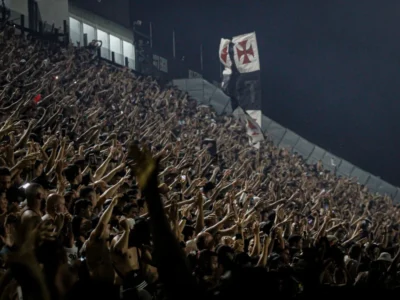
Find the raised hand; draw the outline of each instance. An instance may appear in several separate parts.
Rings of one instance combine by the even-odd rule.
[[[60,160],[56,162],[56,174],[61,175],[63,170],[64,164],[62,161],[63,160]]]
[[[202,207],[204,202],[203,196],[201,192],[198,192],[196,198],[196,203],[198,207]]]
[[[221,208],[222,208],[222,207],[224,203],[222,200],[221,200],[214,202],[213,206],[213,210],[214,212]]]
[[[64,214],[57,214],[54,220],[54,224],[56,232],[59,232],[63,227],[64,226],[65,218]]]
[[[128,221],[125,217],[121,217],[120,221],[119,219],[119,224],[121,228],[125,231],[128,231],[130,229]]]
[[[189,218],[190,214],[190,211],[192,207],[192,205],[187,205],[183,207],[181,211],[183,217]]]
[[[134,157],[134,163],[132,167],[135,174],[138,180],[139,186],[143,191],[152,184],[157,185],[158,160],[154,159],[150,152],[146,149],[142,151],[135,145],[131,145],[129,150],[131,155]]]
[[[244,219],[240,217],[236,220],[235,219],[235,223],[238,227],[242,228],[243,227]]]
[[[261,199],[257,200],[257,201],[254,206],[255,209],[256,207],[256,209],[261,207],[264,202],[263,203],[262,199]]]
[[[254,222],[252,227],[253,233],[254,235],[258,235],[260,232],[260,227],[259,222],[255,221],[257,222]]]
[[[208,181],[204,178],[198,178],[194,180],[193,183],[196,183],[196,186],[199,187],[203,187],[207,182]]]
[[[223,178],[227,178],[231,175],[232,171],[233,170],[228,169],[224,171]]]
[[[114,207],[118,204],[119,199],[123,196],[122,194],[119,194],[115,195],[112,199],[112,200],[110,204],[111,205]]]

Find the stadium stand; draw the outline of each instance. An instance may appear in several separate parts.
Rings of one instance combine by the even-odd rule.
[[[4,298],[61,299],[81,299],[89,297],[106,297],[110,299],[231,299],[260,297],[303,298],[346,295],[362,297],[373,290],[384,296],[398,287],[399,237],[399,208],[389,196],[370,193],[366,186],[323,168],[324,151],[315,148],[310,152],[307,142],[268,122],[272,135],[257,150],[249,146],[243,124],[229,114],[229,103],[226,98],[221,106],[213,103],[217,91],[204,97],[212,101],[202,106],[186,92],[175,86],[161,86],[153,77],[136,75],[128,68],[121,68],[99,59],[96,45],[78,48],[53,39],[49,41],[10,25],[2,26],[0,34],[1,127],[0,132],[0,203],[1,269],[0,296]],[[278,139],[286,142],[295,139],[299,154],[275,146]],[[301,156],[301,149],[312,154],[306,159]],[[344,165],[341,173],[352,168]]]

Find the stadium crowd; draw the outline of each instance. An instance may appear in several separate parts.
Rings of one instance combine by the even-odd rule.
[[[231,299],[263,297],[297,298],[361,294],[369,290],[392,291],[399,287],[399,209],[390,198],[369,193],[366,187],[322,169],[321,164],[309,165],[298,155],[276,147],[268,140],[262,142],[259,149],[250,146],[244,125],[231,116],[217,116],[211,107],[200,106],[186,94],[173,87],[161,87],[153,78],[136,76],[129,69],[117,68],[98,60],[92,48],[66,48],[21,36],[11,27],[5,27],[0,36],[0,149],[0,264],[1,268],[0,299],[85,299],[98,297],[112,299]]]

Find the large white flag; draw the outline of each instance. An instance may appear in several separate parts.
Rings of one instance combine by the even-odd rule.
[[[223,79],[221,84],[221,88],[223,89],[227,88],[227,86],[230,80],[230,77],[232,73],[232,68],[231,70],[232,65],[232,61],[229,54],[229,51],[231,40],[227,39],[221,38],[219,53],[220,62],[224,65],[224,69],[222,73]]]
[[[232,66],[232,62],[230,58],[229,51],[229,45],[231,42],[231,40],[222,38],[221,39],[219,51],[219,57],[221,62],[224,66],[226,68],[231,68]]]
[[[253,72],[260,71],[260,64],[258,48],[256,36],[255,32],[250,33],[237,36],[233,37],[232,42],[235,46],[234,47],[234,58],[236,67],[240,73],[249,73]]]
[[[261,113],[260,109],[261,103],[261,91],[259,75],[260,68],[260,64],[257,41],[255,32],[232,37],[232,40],[222,38],[220,43],[219,54],[220,60],[224,67],[223,75],[222,88],[227,95],[231,97],[231,105],[233,114],[240,118],[245,124],[248,137],[251,145],[257,148],[260,146],[259,142],[265,139],[261,129]],[[249,110],[247,113],[243,108]],[[253,113],[252,117],[249,113]]]

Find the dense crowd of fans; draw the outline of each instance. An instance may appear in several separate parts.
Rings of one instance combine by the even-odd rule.
[[[319,297],[327,292],[331,295],[341,295],[373,289],[394,290],[400,283],[398,275],[399,251],[399,209],[390,198],[369,193],[366,188],[347,178],[340,178],[322,169],[321,164],[309,165],[298,155],[276,147],[269,141],[262,142],[259,150],[250,146],[243,124],[230,116],[217,116],[210,107],[200,106],[186,94],[173,87],[162,87],[151,78],[136,76],[127,69],[119,69],[101,62],[90,48],[63,48],[17,35],[12,27],[6,27],[0,35],[0,167],[0,260],[1,268],[0,299],[85,299],[97,297],[112,299],[238,299],[242,297]]]

